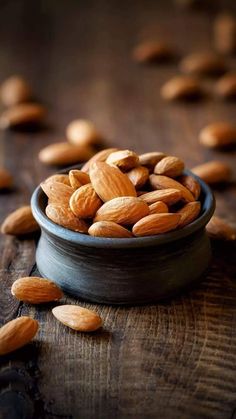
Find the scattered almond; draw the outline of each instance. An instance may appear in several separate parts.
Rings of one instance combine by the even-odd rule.
[[[44,107],[38,104],[34,103],[21,103],[23,104],[18,104],[11,107],[4,111],[3,112],[0,117],[0,129],[5,129],[19,126],[37,124],[41,123],[44,118],[46,112]]]
[[[24,277],[20,278],[14,282],[11,288],[11,293],[19,300],[27,303],[34,304],[44,303],[58,300],[62,298],[63,294],[60,288],[53,282],[47,279],[38,277]]]
[[[154,203],[158,201],[161,201],[168,205],[172,205],[181,200],[182,198],[182,194],[180,190],[178,189],[167,188],[167,189],[151,191],[141,195],[139,199],[143,200],[145,202],[149,205]]]
[[[12,175],[11,175],[9,171],[3,168],[0,168],[0,190],[3,189],[8,189],[12,187],[13,181]]]
[[[177,181],[179,182],[190,191],[195,199],[196,201],[199,197],[201,192],[201,186],[197,180],[193,176],[187,175],[183,175],[179,177],[178,177]]]
[[[201,209],[201,206],[200,202],[189,202],[182,208],[178,211],[176,212],[182,216],[178,225],[178,228],[182,228],[187,225],[189,224],[197,218],[199,214]]]
[[[55,223],[59,225],[69,229],[70,230],[82,233],[87,233],[88,231],[88,226],[85,221],[78,218],[74,215],[70,208],[62,206],[59,204],[54,203],[47,205],[47,206],[45,211],[48,218]]]
[[[135,152],[128,150],[120,150],[112,153],[107,157],[106,162],[107,164],[116,166],[122,171],[127,171],[137,166],[139,162],[139,158],[137,154]]]
[[[140,237],[144,236],[161,234],[175,229],[180,221],[181,217],[179,214],[173,213],[165,213],[161,214],[155,214],[149,215],[143,218],[136,223],[133,227],[132,231],[135,236]]]
[[[149,171],[153,171],[154,168],[157,163],[166,156],[164,153],[156,151],[157,152],[152,152],[146,153],[139,155],[139,161],[140,165],[147,167]]]
[[[149,208],[150,214],[154,214],[167,213],[169,212],[168,207],[165,203],[161,201],[157,201],[150,205],[149,204]]]
[[[187,56],[182,60],[180,64],[180,68],[184,73],[201,76],[204,75],[218,75],[224,73],[226,70],[226,66],[223,58],[212,52],[200,52],[198,53],[192,53]]]
[[[142,166],[137,166],[126,173],[128,177],[131,181],[135,187],[137,189],[141,188],[145,185],[149,178],[149,171],[146,167]]]
[[[18,236],[24,235],[28,234],[33,233],[39,230],[39,227],[36,221],[33,216],[30,206],[22,206],[7,216],[3,223],[2,222],[1,231],[4,234],[8,234]]]
[[[101,200],[95,191],[91,183],[82,186],[74,192],[70,199],[69,205],[72,211],[77,217],[82,218],[93,218],[99,208],[102,204]]]
[[[151,186],[155,189],[161,190],[162,189],[176,189],[180,191],[184,200],[188,202],[194,201],[194,198],[191,192],[180,183],[177,181],[166,176],[152,174],[149,178]]]
[[[149,214],[149,209],[148,205],[139,198],[133,197],[117,197],[105,203],[99,208],[97,212],[94,220],[95,222],[100,221],[113,221],[120,224],[130,225],[136,223],[140,219]]]
[[[73,188],[63,183],[55,181],[55,183],[52,179],[50,180],[50,178],[46,180],[47,181],[41,183],[40,185],[44,192],[46,194],[50,201],[50,203],[57,203],[62,205],[63,206],[68,206],[69,204],[70,197],[71,197],[74,191]]]
[[[235,126],[225,122],[217,122],[207,126],[200,131],[199,138],[200,143],[205,146],[209,148],[224,148],[231,145],[236,144],[236,128]]]
[[[197,79],[187,76],[176,76],[171,79],[164,84],[161,89],[161,94],[162,98],[169,101],[178,100],[188,100],[197,99],[203,96],[204,92],[200,83]]]
[[[11,76],[2,83],[0,90],[0,97],[3,104],[8,107],[30,100],[32,95],[31,89],[27,81],[23,78],[19,76]]]
[[[39,153],[39,160],[43,163],[49,165],[67,165],[85,161],[91,157],[93,153],[93,151],[90,147],[86,146],[82,146],[70,144],[66,142],[62,142],[58,143],[54,143],[49,145],[42,149]]]
[[[81,170],[84,172],[89,172],[90,167],[93,163],[98,162],[105,162],[108,156],[113,152],[118,151],[118,149],[116,148],[108,148],[103,150],[102,150],[97,153],[94,155],[83,165]]]
[[[0,328],[0,355],[4,355],[14,351],[22,347],[31,341],[37,332],[39,326],[37,321],[27,316],[23,316],[10,321]]]
[[[133,56],[134,60],[140,63],[160,62],[168,60],[174,56],[173,52],[169,45],[168,46],[165,42],[157,41],[145,41],[137,46],[133,51]]]
[[[231,174],[231,170],[228,164],[224,163],[220,161],[210,161],[197,166],[191,169],[193,173],[200,177],[202,180],[209,184],[214,184],[222,182],[226,182],[230,180]]]
[[[156,174],[163,175],[174,178],[180,175],[184,169],[184,162],[180,159],[178,157],[172,156],[166,156],[168,157],[164,157],[161,161],[157,163],[154,169],[154,173]]]
[[[90,183],[90,179],[88,174],[80,170],[70,170],[69,174],[69,178],[70,184],[73,189],[77,189],[82,186],[86,184]]]
[[[69,142],[76,145],[85,146],[92,145],[96,144],[101,141],[101,135],[97,130],[95,126],[91,121],[81,119],[77,119],[73,121],[67,126],[66,133],[66,135]]]
[[[221,53],[226,54],[230,54],[236,52],[236,20],[234,16],[229,14],[220,14],[215,20],[213,30],[214,28],[214,40],[215,48]]]
[[[75,305],[63,305],[53,308],[52,311],[53,315],[62,323],[67,326],[75,330],[83,332],[90,332],[96,330],[102,326],[102,319],[98,314],[91,310]]]
[[[236,73],[227,73],[218,80],[215,86],[215,88],[216,94],[224,99],[235,99],[236,97]]]
[[[213,239],[229,241],[232,241],[236,240],[236,230],[225,221],[221,218],[217,216],[213,216],[207,225],[206,228],[208,235]]]
[[[89,235],[96,237],[117,238],[129,238],[133,237],[132,233],[128,230],[122,226],[112,221],[99,221],[91,225],[88,231]]]

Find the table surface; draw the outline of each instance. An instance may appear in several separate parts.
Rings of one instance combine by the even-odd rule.
[[[149,306],[129,307],[115,307],[89,304],[79,300],[80,305],[96,309],[104,320],[104,328],[93,334],[80,334],[67,329],[56,321],[51,314],[52,304],[36,307],[18,302],[11,296],[10,287],[17,278],[29,275],[34,268],[36,243],[32,240],[21,240],[8,236],[0,236],[0,324],[22,315],[30,315],[39,321],[40,329],[34,342],[1,360],[0,369],[0,410],[8,409],[8,416],[0,413],[1,418],[146,418],[188,419],[199,418],[229,419],[236,417],[236,286],[235,246],[231,244],[215,244],[213,250],[214,255],[208,276],[194,288],[167,302]],[[160,86],[178,71],[176,63],[157,66],[139,66],[133,62],[130,55],[132,48],[139,40],[157,37],[174,44],[180,54],[212,47],[211,24],[215,13],[222,2],[215,2],[206,10],[188,11],[176,8],[171,1],[120,2],[112,1],[29,1],[1,1],[0,26],[0,79],[18,72],[28,78],[39,98],[48,108],[48,124],[39,132],[1,132],[0,137],[0,160],[15,176],[15,188],[13,192],[0,194],[0,220],[20,205],[27,204],[36,185],[55,170],[42,166],[37,157],[39,150],[47,144],[63,139],[66,124],[76,116],[92,119],[111,145],[134,149],[140,152],[157,149],[183,157],[189,167],[211,159],[220,159],[230,163],[235,172],[235,152],[222,153],[202,148],[198,142],[198,132],[205,125],[216,120],[234,121],[236,104],[222,102],[211,97],[199,102],[184,104],[163,102],[159,94]],[[226,187],[215,190],[218,214],[233,222],[236,206],[234,181]],[[235,68],[235,59],[228,59],[231,68]],[[64,297],[67,303],[76,302],[72,298]],[[215,83],[206,81],[209,88]]]

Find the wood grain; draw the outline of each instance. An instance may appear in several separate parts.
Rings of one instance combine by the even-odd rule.
[[[118,308],[79,302],[82,306],[94,308],[104,318],[104,328],[92,335],[78,334],[59,324],[50,313],[52,306],[44,305],[37,308],[16,302],[9,291],[12,282],[19,277],[30,273],[34,262],[35,243],[2,236],[0,240],[0,318],[1,324],[21,314],[34,316],[40,323],[40,329],[35,342],[0,361],[0,417],[19,418],[107,418],[227,419],[236,418],[236,286],[235,245],[214,245],[214,257],[208,275],[201,284],[169,301],[153,306]],[[4,132],[0,134],[0,161],[15,174],[15,189],[11,194],[0,194],[0,221],[12,210],[28,202],[35,185],[54,171],[38,163],[37,154],[43,146],[64,138],[66,124],[76,116],[92,119],[111,145],[134,148],[138,153],[156,149],[183,157],[189,167],[211,159],[221,159],[230,163],[234,174],[233,182],[226,188],[216,190],[217,212],[233,222],[236,208],[235,168],[235,151],[224,153],[203,149],[197,141],[198,131],[205,125],[216,120],[234,122],[236,104],[218,101],[210,97],[203,101],[185,104],[167,104],[160,99],[159,90],[163,83],[178,72],[177,63],[156,67],[137,66],[130,58],[131,49],[140,39],[159,37],[175,44],[180,55],[212,46],[210,24],[215,13],[223,6],[235,11],[235,1],[214,2],[214,6],[204,10],[187,12],[174,6],[173,2],[149,0],[123,3],[114,1],[38,1],[2,2],[0,18],[0,79],[15,73],[23,74],[32,84],[37,97],[48,106],[48,121],[40,132]],[[231,67],[235,69],[235,58],[229,60]],[[206,81],[208,88],[214,85],[214,81]],[[76,302],[71,297],[62,302]]]

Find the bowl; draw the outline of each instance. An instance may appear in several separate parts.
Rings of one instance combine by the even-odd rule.
[[[184,172],[195,177],[201,185],[202,190],[200,198],[202,209],[199,217],[190,224],[181,229],[156,236],[151,236],[139,238],[98,238],[71,231],[50,221],[45,214],[47,198],[40,186],[34,191],[31,202],[33,214],[40,226],[42,232],[36,252],[36,261],[38,269],[41,275],[54,281],[66,292],[78,298],[97,303],[114,304],[139,304],[154,303],[161,299],[171,296],[184,287],[199,280],[207,270],[211,257],[210,243],[205,230],[206,225],[213,214],[215,206],[214,197],[209,187],[200,179],[189,171]]]

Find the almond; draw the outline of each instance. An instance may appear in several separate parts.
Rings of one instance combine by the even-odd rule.
[[[199,81],[193,77],[183,76],[176,76],[171,79],[164,84],[161,89],[161,95],[163,99],[170,101],[174,100],[191,99],[196,99],[202,96],[204,92]]]
[[[128,230],[122,226],[112,221],[98,221],[100,222],[96,222],[89,227],[88,233],[92,236],[96,237],[117,238],[128,238],[133,237],[132,233]]]
[[[168,213],[167,214],[163,213],[164,214],[155,214],[149,215],[139,220],[133,227],[132,231],[135,236],[140,237],[144,236],[161,234],[176,229],[181,218],[180,214]]]
[[[136,196],[136,191],[133,184],[129,179],[126,174],[122,173],[119,169],[112,167],[106,163],[102,162],[96,162],[91,166],[90,171],[90,176],[91,182],[96,192],[103,201],[108,201],[116,197],[123,196]]]
[[[149,209],[148,205],[139,198],[133,197],[117,197],[107,202],[100,207],[96,214],[95,221],[113,221],[119,224],[124,224],[129,225],[135,223],[140,219],[149,214]]]
[[[135,187],[137,189],[141,188],[145,185],[149,178],[149,171],[146,167],[142,166],[138,166],[127,172],[128,179],[129,178]]]
[[[183,175],[179,177],[178,177],[177,181],[179,182],[190,191],[195,199],[196,201],[199,197],[201,192],[201,186],[197,180],[192,176],[188,175]]]
[[[62,183],[68,186],[71,186],[69,176],[65,174],[56,174],[47,178],[42,184],[43,185],[45,183],[49,183],[51,184],[57,182]]]
[[[74,215],[70,208],[64,207],[59,204],[49,204],[46,208],[45,212],[46,212],[47,217],[55,223],[59,225],[69,229],[70,230],[82,233],[87,233],[88,229],[88,226],[84,220],[81,220]]]
[[[228,123],[222,122],[217,122],[207,126],[200,131],[199,138],[200,143],[205,146],[211,148],[222,148],[236,144],[236,127]]]
[[[200,177],[202,180],[209,184],[214,184],[222,182],[226,182],[230,180],[231,174],[231,170],[228,164],[224,163],[220,161],[212,161],[196,166],[191,169],[193,173]]]
[[[1,114],[0,119],[0,129],[6,129],[12,127],[23,125],[28,125],[37,124],[41,123],[46,113],[45,108],[38,104],[34,103],[21,103],[23,104],[18,104],[11,107],[6,110]]]
[[[67,126],[66,133],[66,135],[69,142],[76,145],[86,146],[95,144],[101,141],[102,136],[98,132],[95,126],[91,121],[81,119],[77,119],[73,121]]]
[[[70,170],[69,174],[69,178],[70,184],[73,189],[77,189],[82,186],[86,184],[90,183],[90,179],[88,174],[80,170]]]
[[[33,233],[39,230],[39,227],[36,221],[33,216],[30,206],[22,206],[16,210],[6,217],[6,218],[2,224],[1,229],[2,234],[7,234],[19,236],[28,234]]]
[[[181,219],[178,225],[178,228],[182,228],[187,225],[189,224],[197,218],[199,214],[201,209],[201,205],[200,202],[189,202],[182,208],[178,211],[176,212],[181,215]]]
[[[20,278],[14,282],[11,288],[11,293],[19,300],[27,303],[34,304],[44,303],[58,300],[62,298],[63,294],[60,288],[56,284],[49,280],[44,278],[36,277],[23,277],[25,278]]]
[[[176,189],[180,191],[184,200],[188,202],[189,201],[194,201],[194,198],[191,192],[180,183],[175,180],[165,176],[161,175],[153,175],[155,174],[149,176],[150,183],[153,188],[158,190],[167,189]]]
[[[39,160],[43,163],[49,165],[67,165],[85,161],[91,157],[93,153],[93,151],[90,147],[86,146],[82,146],[70,144],[66,142],[61,142],[57,143],[54,143],[47,146],[40,151],[39,156]]]
[[[63,183],[55,181],[55,182],[49,179],[48,178],[44,183],[43,181],[40,185],[44,192],[46,194],[50,201],[50,203],[57,203],[62,205],[63,206],[67,206],[69,205],[69,201],[74,191],[73,188]]]
[[[11,76],[3,82],[1,86],[0,93],[1,100],[4,105],[8,107],[24,102],[28,101],[31,97],[32,94],[31,89],[29,85],[25,79],[19,76]]]
[[[236,50],[236,20],[234,16],[230,14],[220,14],[216,19],[214,23],[214,40],[215,48],[221,53],[225,54],[234,53]]]
[[[3,189],[8,189],[12,187],[13,181],[12,175],[11,175],[9,171],[3,168],[0,168],[0,190]]]
[[[150,205],[149,206],[150,214],[154,214],[167,213],[169,212],[168,207],[165,203],[161,201],[157,201]]]
[[[138,156],[135,152],[128,150],[120,150],[114,152],[110,154],[106,160],[107,164],[116,166],[122,171],[127,171],[137,166],[139,162],[139,158]]]
[[[235,228],[231,227],[228,223],[221,218],[217,216],[213,216],[207,225],[206,228],[208,235],[213,239],[229,241],[233,241],[236,240],[236,232]]]
[[[52,311],[53,315],[62,323],[67,326],[75,330],[83,332],[90,332],[96,330],[102,326],[102,319],[98,314],[91,310],[75,305],[63,305],[53,308]]]
[[[37,321],[31,318],[26,316],[21,317],[10,321],[0,328],[0,355],[4,355],[16,350],[22,347],[31,341],[35,335],[37,331],[39,326]]]
[[[216,94],[224,99],[235,99],[236,97],[236,73],[227,73],[227,74],[221,77],[216,84],[215,87]]]
[[[184,73],[196,75],[200,76],[205,75],[218,75],[224,73],[226,70],[226,65],[224,59],[216,54],[212,52],[199,52],[190,54],[183,59],[180,64],[180,68]]]
[[[154,203],[158,201],[161,201],[168,205],[172,205],[181,200],[182,198],[182,194],[180,190],[176,189],[167,188],[167,189],[151,191],[144,194],[140,196],[140,199],[147,203],[149,205]]]
[[[101,207],[102,203],[102,202],[97,194],[94,189],[91,183],[82,186],[74,192],[70,199],[70,200],[69,204],[72,211],[77,217],[84,218],[93,218],[95,215],[99,207]]]
[[[180,175],[184,169],[184,162],[180,159],[176,157],[172,156],[166,156],[168,157],[164,157],[161,161],[157,163],[154,169],[154,173],[156,174],[163,175],[174,178]]]
[[[152,152],[146,153],[139,155],[139,161],[140,165],[147,167],[152,172],[155,166],[161,159],[165,157],[165,154],[161,152],[155,151],[157,152]]]
[[[97,153],[93,156],[84,164],[81,170],[84,172],[89,172],[89,169],[92,164],[96,162],[105,162],[108,156],[113,152],[118,151],[118,149],[116,148],[108,148],[103,150],[102,150]]]
[[[134,50],[133,52],[133,56],[134,60],[140,63],[160,62],[168,60],[174,56],[173,52],[169,45],[168,46],[165,42],[157,41],[145,41],[137,46]]]

